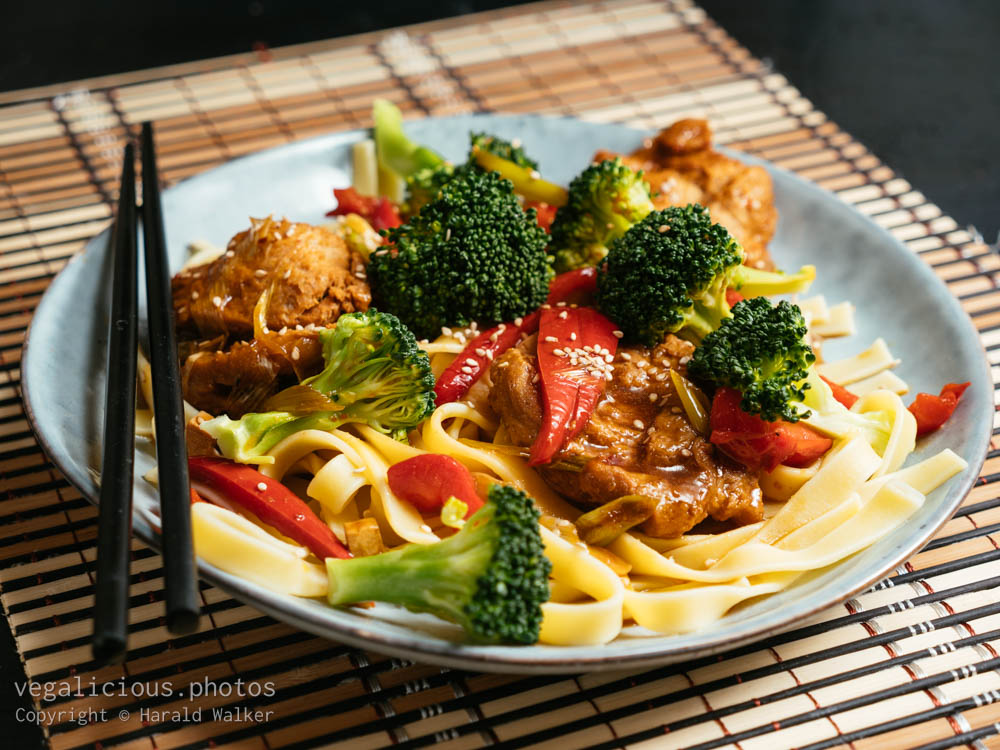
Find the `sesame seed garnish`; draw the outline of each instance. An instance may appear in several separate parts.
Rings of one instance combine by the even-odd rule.
[[[177,309],[177,314],[179,315],[183,315],[186,311],[187,310],[186,306],[182,306]]]
[[[555,343],[559,340],[555,337],[553,336],[546,336],[544,339],[545,342],[550,343]]]
[[[582,348],[584,352],[591,353],[595,350],[594,349],[591,345],[586,345]]]
[[[198,291],[195,290],[191,292],[191,299],[193,300],[197,300],[200,296]]]
[[[605,376],[605,380],[609,382],[613,380],[613,376],[612,372],[608,371],[610,372],[606,372]]]
[[[494,357],[494,351],[491,349],[486,351],[486,355],[487,360],[492,361],[493,361]]]
[[[480,357],[485,357],[486,355],[486,350],[481,347],[474,349],[476,355]]]
[[[667,373],[660,373],[655,376],[655,380],[662,382],[666,379],[667,375]]]
[[[691,360],[691,356],[683,356],[678,360],[680,364],[686,364]]]
[[[451,228],[446,229],[445,237],[446,241],[449,241],[451,237]]]
[[[222,298],[219,296],[214,296],[212,300],[213,305],[217,307],[221,308],[222,304]]]
[[[556,356],[563,357],[567,356],[566,355],[566,351],[560,348],[557,348],[553,350],[553,352]]]
[[[455,335],[456,340],[463,345],[467,343],[467,338],[465,334],[461,332],[456,332]]]
[[[536,180],[540,179],[541,177],[540,173],[536,170],[531,170],[529,174],[530,174],[531,179]]]
[[[231,258],[235,257],[235,252],[232,250],[228,250],[225,254],[226,259],[227,258]]]
[[[475,367],[478,366],[478,362],[475,359],[471,358],[467,358],[465,363],[471,367]]]
[[[300,356],[299,348],[296,346],[292,348],[291,355],[292,360],[298,360]]]
[[[282,278],[286,280],[290,278],[291,273],[291,269],[287,269],[284,273]]]
[[[500,334],[497,330],[497,332],[492,333],[489,338],[490,341],[495,343],[498,339]]]
[[[295,329],[297,331],[302,331],[304,328],[302,324],[296,324]]]
[[[567,303],[563,301],[561,301],[556,303],[556,307],[560,307],[560,308],[568,306],[567,305]]]
[[[687,449],[688,448],[684,448],[680,451],[682,456],[686,457],[690,457],[693,455],[691,450]]]
[[[654,392],[649,394],[649,399],[651,403],[655,403],[660,395]]]
[[[649,363],[645,359],[641,359],[635,364],[640,368],[645,368],[647,367]]]
[[[472,375],[473,374],[473,370],[471,367],[467,366],[461,366],[461,371],[466,374]]]
[[[255,277],[259,278],[263,278],[267,275],[267,271],[263,269],[256,269],[254,273]]]
[[[615,330],[611,332],[616,338],[621,339],[625,336],[624,335],[623,331],[619,330]]]
[[[641,420],[637,419],[633,421],[633,426],[641,430],[645,428],[644,424]]]
[[[571,341],[575,341],[577,339],[577,335],[575,332],[571,332],[570,337],[569,337]]]
[[[453,336],[453,332],[451,328],[447,327],[442,327],[441,329],[441,333],[446,336],[451,337]]]
[[[663,224],[658,227],[658,232],[660,233],[664,233],[668,232],[670,227],[666,224]]]
[[[614,360],[614,356],[609,353],[604,355],[604,361],[608,363],[612,363]]]
[[[632,357],[630,353],[626,352],[622,352],[620,355],[623,360],[627,361],[631,361]]]
[[[258,482],[256,486],[258,490],[263,491],[267,490],[267,484],[264,482]]]
[[[422,524],[420,527],[420,530],[426,533],[432,533],[432,530],[430,526],[426,524]]]
[[[518,317],[514,319],[514,325],[520,327],[523,323],[523,319],[522,317]]]
[[[671,412],[675,414],[680,414],[682,410],[681,409],[680,407],[675,406],[671,408]]]
[[[538,374],[535,374],[532,379],[532,383],[535,384],[539,383],[540,378]]]
[[[568,312],[564,310],[559,314],[559,318],[564,320],[568,318]]]
[[[425,338],[418,341],[418,344],[422,345],[426,345],[430,343],[429,339]]]
[[[269,328],[265,325],[263,326],[262,327],[262,332],[265,333],[269,333],[271,332]]]
[[[367,277],[364,271],[359,270],[355,273],[355,277],[361,280],[365,280]]]
[[[469,326],[469,331],[473,332],[477,331],[478,327],[478,323],[477,321],[473,321]]]

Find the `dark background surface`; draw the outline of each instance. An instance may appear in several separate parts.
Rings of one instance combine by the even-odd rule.
[[[1000,226],[1000,70],[995,47],[1000,35],[1000,1],[978,0],[700,0],[709,14],[757,57],[768,60],[823,111],[963,225],[975,225],[989,242],[996,242]],[[0,5],[5,36],[0,49],[0,92],[247,51],[261,45],[273,47],[328,38],[514,4],[497,0],[419,0],[346,4],[327,0],[164,0],[154,3],[114,0],[91,3],[18,0]],[[15,720],[15,708],[31,706],[14,688],[25,681],[5,619],[0,627],[0,733],[5,747],[27,749],[42,746],[38,727]]]

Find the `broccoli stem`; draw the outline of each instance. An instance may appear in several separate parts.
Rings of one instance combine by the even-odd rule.
[[[424,168],[436,168],[444,163],[444,159],[429,148],[416,144],[407,137],[403,129],[402,113],[392,102],[382,99],[377,99],[373,102],[374,136],[379,163],[405,178]]]
[[[730,287],[740,292],[742,296],[749,298],[754,297],[803,292],[807,290],[815,278],[816,272],[814,266],[810,265],[803,266],[797,273],[789,274],[782,272],[771,272],[753,268],[741,264],[733,269],[730,279]]]

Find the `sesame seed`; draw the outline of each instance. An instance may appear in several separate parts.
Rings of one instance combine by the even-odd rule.
[[[271,332],[269,328],[265,325],[263,326],[262,327],[262,332],[265,333],[269,333]]]
[[[632,357],[630,353],[626,352],[622,352],[620,356],[623,360],[627,361],[631,361]]]
[[[540,173],[536,170],[531,170],[529,174],[530,174],[531,179],[536,180],[540,179],[541,177]]]
[[[583,348],[583,351],[589,353],[593,352],[593,347],[589,345],[585,345]]]
[[[467,366],[463,366],[461,369],[462,372],[466,374],[472,375],[473,371],[471,367]]]
[[[198,290],[197,292],[196,290],[191,292],[191,299],[193,300],[197,300],[200,296]]]
[[[474,321],[469,325],[469,330],[473,332],[477,331],[478,327],[478,322]]]
[[[364,271],[358,271],[355,273],[355,277],[361,280],[365,280],[367,277]]]
[[[442,327],[441,329],[441,333],[446,336],[451,337],[453,336],[453,332],[451,328],[447,327]]]
[[[683,356],[678,360],[680,364],[686,364],[691,360],[691,356]]]
[[[263,269],[256,269],[254,273],[254,275],[258,278],[262,278],[266,276],[267,275],[267,271]]]
[[[565,357],[567,353],[566,352],[566,351],[560,348],[557,348],[553,350],[553,352],[556,356]]]
[[[446,241],[449,241],[451,237],[451,228],[446,229],[445,237]]]
[[[498,340],[499,336],[499,332],[495,332],[490,335],[489,340],[494,343]]]
[[[219,296],[214,296],[212,300],[213,305],[217,307],[221,308],[222,304],[222,298]]]
[[[644,423],[640,420],[637,419],[633,421],[633,426],[640,430],[644,429]]]
[[[556,303],[556,307],[560,307],[560,308],[568,306],[567,305],[567,303],[563,301],[561,301]]]
[[[281,232],[275,232],[274,235],[275,240],[281,240],[283,237]]]
[[[616,338],[621,339],[625,336],[624,335],[623,331],[619,330],[615,330],[611,332]]]
[[[474,349],[476,355],[480,357],[485,357],[486,355],[486,350],[481,347]]]
[[[425,345],[430,344],[429,339],[425,338],[418,341],[418,344]]]
[[[235,257],[235,252],[232,250],[228,250],[225,254],[226,259],[227,258],[231,258]]]
[[[256,486],[258,490],[263,491],[267,490],[267,484],[264,482],[258,482]]]
[[[532,383],[535,384],[539,383],[540,378],[538,374],[535,374],[532,379]]]
[[[660,233],[664,233],[668,232],[670,227],[666,224],[663,224],[658,227],[658,232]]]
[[[564,320],[568,318],[568,312],[564,310],[559,314],[559,318]]]
[[[610,381],[609,382],[613,380],[613,376],[611,372],[606,372],[605,377],[606,381]]]
[[[426,533],[432,533],[432,530],[430,526],[426,524],[422,524],[420,527],[420,530]]]
[[[296,324],[295,329],[295,330],[300,331],[304,329],[303,325],[301,324]]]
[[[501,369],[509,366],[509,362],[505,361],[504,361],[497,363],[497,367]]]
[[[551,343],[555,343],[559,340],[556,337],[552,336],[546,336],[544,339],[545,342]]]
[[[655,376],[655,380],[659,382],[663,382],[666,378],[667,377],[667,373],[660,373]]]
[[[182,306],[177,309],[177,314],[179,315],[183,315],[186,311],[187,310],[186,306]]]
[[[691,450],[687,449],[688,448],[684,448],[680,451],[682,456],[689,457],[693,455]]]
[[[608,363],[612,363],[614,359],[614,356],[609,353],[604,356],[604,360]]]
[[[478,366],[478,362],[475,359],[471,358],[467,358],[465,363],[471,367],[475,367]]]
[[[300,358],[300,354],[299,350],[297,346],[293,347],[293,348],[291,352],[291,356],[292,360],[296,360],[296,361]]]
[[[577,339],[577,335],[575,332],[571,332],[570,337],[569,337],[571,341],[575,341]]]
[[[282,277],[282,278],[286,280],[290,278],[291,273],[291,269],[287,269],[284,273]]]
[[[456,332],[455,335],[456,340],[463,345],[467,343],[467,339],[465,334],[461,332]]]
[[[651,403],[655,403],[657,400],[659,396],[658,394],[654,392],[649,394],[649,399]]]
[[[681,409],[680,407],[674,406],[675,407],[671,407],[671,412],[675,414],[680,414],[682,410]]]
[[[645,359],[641,359],[635,364],[640,368],[645,368],[647,367],[649,363]]]
[[[282,335],[286,334],[288,330],[287,327],[288,326],[284,326],[277,332]]]
[[[523,319],[522,317],[518,317],[514,319],[514,325],[518,327],[520,327],[523,323]]]
[[[604,372],[596,368],[594,368],[587,371],[591,376],[599,378],[604,377]]]
[[[489,361],[493,361],[494,357],[494,351],[491,349],[486,351],[486,357]]]

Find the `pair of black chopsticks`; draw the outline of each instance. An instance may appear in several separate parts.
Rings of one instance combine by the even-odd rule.
[[[125,148],[117,216],[112,241],[114,271],[110,328],[103,462],[101,476],[93,646],[94,659],[102,663],[122,662],[127,650],[130,542],[131,537],[137,344],[137,219],[134,145],[129,142]],[[166,625],[176,635],[193,632],[198,626],[199,607],[191,529],[189,484],[185,438],[185,427],[162,214],[152,126],[148,122],[143,124],[141,146],[143,200],[142,211],[145,257],[150,364],[152,368],[162,546],[166,592]]]

